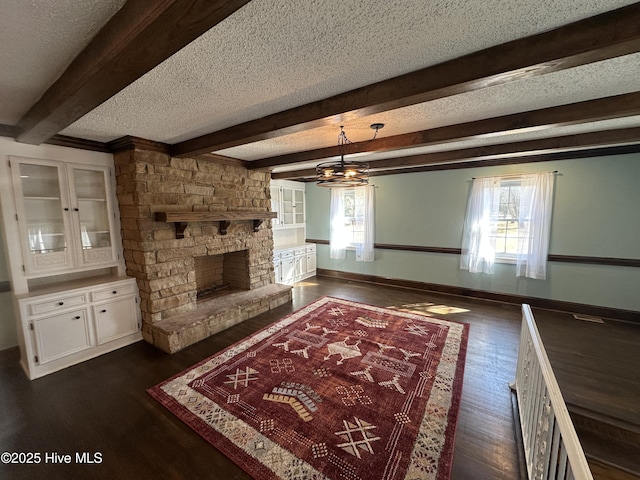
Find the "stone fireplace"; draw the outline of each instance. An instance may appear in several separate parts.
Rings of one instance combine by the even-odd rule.
[[[124,252],[128,275],[136,277],[140,292],[143,323],[142,332],[145,339],[170,354],[232,325],[292,300],[290,287],[275,284],[272,259],[273,241],[269,220],[261,224],[245,220],[247,212],[265,216],[270,207],[269,191],[270,173],[247,170],[241,163],[204,155],[197,158],[171,158],[165,145],[128,137],[115,146],[116,188],[120,209]],[[157,221],[157,212],[186,214],[188,219],[197,218],[204,221]],[[225,214],[229,221],[207,221]],[[203,290],[209,290],[210,296],[199,295]]]

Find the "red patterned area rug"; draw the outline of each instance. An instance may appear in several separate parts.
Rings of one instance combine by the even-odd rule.
[[[450,479],[456,423],[460,401],[469,326],[465,324],[328,297],[324,297],[149,390],[151,395],[208,441],[256,479],[304,480],[308,479],[373,480]]]

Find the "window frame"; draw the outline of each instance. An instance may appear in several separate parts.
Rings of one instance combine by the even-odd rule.
[[[520,238],[528,236],[520,233],[519,217],[520,199],[522,180],[522,175],[510,175],[499,177],[500,195],[497,208],[498,212],[496,216],[492,215],[491,221],[498,224],[503,221],[507,223],[504,235],[490,235],[494,252],[494,262],[504,264],[516,264],[518,253],[518,242]],[[516,209],[513,214],[501,218],[501,211],[504,204],[508,210],[515,205]],[[516,222],[516,236],[509,236],[509,222]],[[507,202],[502,202],[502,188],[509,188],[508,197]],[[504,239],[504,251],[498,252],[497,247],[497,242]],[[510,239],[515,240],[515,251],[509,251],[508,244]],[[518,190],[517,199],[513,202],[512,190],[516,186]],[[495,231],[498,232],[498,226],[496,225]]]
[[[348,229],[350,236],[350,242],[346,243],[345,248],[348,250],[355,250],[357,242],[356,241],[356,234],[364,235],[364,222],[362,221],[358,223],[356,212],[357,211],[355,203],[356,201],[355,188],[344,188],[341,189],[343,209],[343,216],[345,219],[353,219],[353,224],[352,222],[353,227]],[[353,203],[354,215],[352,216],[347,215],[347,203],[344,198],[348,195],[353,198]],[[356,229],[358,225],[361,225],[361,229],[358,233]]]

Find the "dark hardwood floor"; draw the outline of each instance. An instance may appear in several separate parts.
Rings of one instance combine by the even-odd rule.
[[[564,401],[569,404],[599,412],[605,412],[612,417],[635,425],[640,429],[640,337],[640,324],[628,323],[602,319],[603,323],[579,320],[566,313],[539,310],[533,313],[555,374],[563,390]]]
[[[637,369],[640,364],[640,324],[603,319],[602,323],[577,319],[566,313],[540,310],[534,312],[537,324],[551,363],[583,448],[589,460],[595,479],[640,480],[640,374]]]
[[[294,301],[229,329],[173,355],[168,355],[143,342],[122,349],[34,381],[28,381],[18,364],[17,349],[0,352],[0,452],[39,452],[43,461],[36,465],[0,465],[0,479],[111,479],[120,478],[143,479],[248,479],[247,475],[147,394],[145,390],[323,295],[329,295],[382,306],[423,310],[438,305],[463,309],[456,313],[434,313],[435,316],[466,322],[471,325],[461,405],[456,438],[452,479],[514,480],[520,478],[519,452],[516,441],[509,384],[514,378],[521,320],[520,306],[326,278],[312,278],[294,287]],[[72,456],[72,464],[44,464],[44,455],[55,453]],[[100,454],[101,463],[76,465],[76,453]],[[536,317],[552,318],[556,313],[535,311]],[[571,338],[562,338],[560,343],[568,343]]]

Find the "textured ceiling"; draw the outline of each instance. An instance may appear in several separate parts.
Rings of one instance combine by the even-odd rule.
[[[479,50],[551,29],[635,2],[628,0],[439,0],[420,1],[394,0],[253,0],[239,10],[60,133],[85,139],[107,142],[127,135],[172,144],[443,62]],[[83,2],[68,0],[35,1],[1,0],[3,13],[0,17],[0,123],[15,125],[109,18],[123,5],[124,0]],[[387,124],[378,136],[388,136],[635,91],[640,77],[640,54],[634,54],[504,84],[344,122],[346,133],[353,142],[371,138],[370,123],[381,122]],[[336,118],[332,125],[222,150],[215,153],[250,161],[288,153],[336,145],[341,120]],[[372,159],[544,137],[550,132],[521,132],[495,137],[368,155]],[[639,116],[619,120],[553,129],[552,135],[640,125]],[[274,168],[275,172],[305,167],[301,164]]]
[[[60,75],[108,19],[120,9],[126,0],[94,0],[90,1],[66,0],[0,0],[0,123],[11,125],[16,124],[24,114]]]
[[[610,60],[523,80],[490,87],[357,119],[344,126],[347,136],[353,142],[371,139],[373,134],[369,126],[373,123],[385,123],[385,128],[379,132],[380,136],[388,136],[466,122],[602,97],[637,91],[640,77],[640,54],[634,54]],[[232,157],[251,160],[289,153],[294,151],[319,148],[337,143],[340,126],[334,125],[305,131],[300,133],[222,150],[217,153]],[[573,133],[597,130],[596,124],[574,126]],[[639,120],[625,119],[620,126],[640,126]],[[447,144],[446,149],[458,148],[457,144]],[[518,140],[526,140],[526,135],[520,135]]]
[[[621,0],[592,1],[568,0],[477,0],[393,1],[327,0],[302,1],[278,0],[254,0],[118,94],[65,130],[63,134],[104,141],[112,140],[127,134],[158,141],[173,143],[399,75],[488,47],[543,31],[633,2]]]

